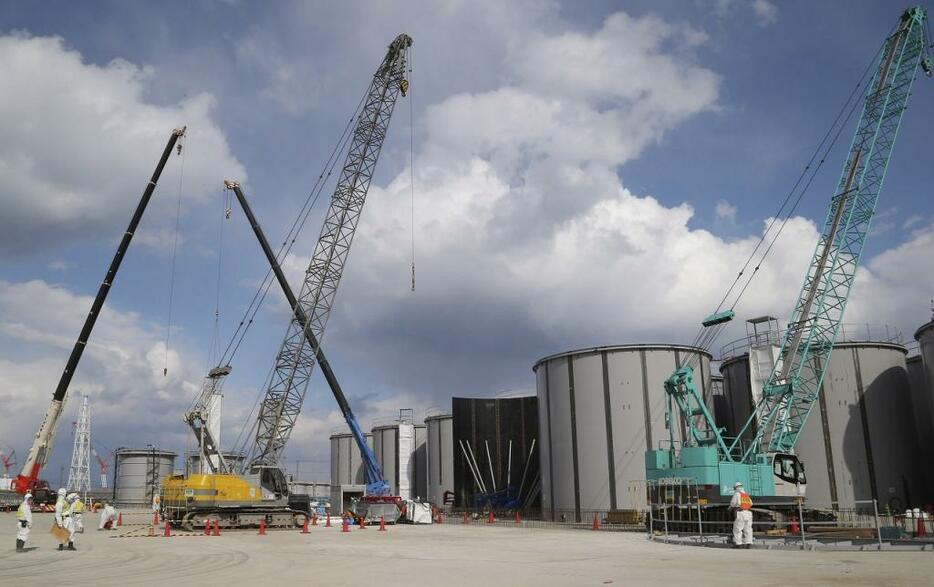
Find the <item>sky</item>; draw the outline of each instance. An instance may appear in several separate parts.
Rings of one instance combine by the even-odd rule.
[[[411,407],[418,418],[430,410],[450,410],[450,397],[534,393],[533,364],[543,356],[575,348],[641,342],[690,343],[702,318],[713,310],[901,12],[889,2],[780,2],[767,0],[585,1],[252,2],[204,0],[185,2],[8,3],[0,16],[0,385],[0,448],[25,456],[111,257],[173,127],[188,125],[182,153],[170,159],[75,376],[46,478],[55,486],[67,470],[80,394],[90,396],[93,441],[100,453],[151,444],[181,453],[194,447],[182,416],[233,333],[267,268],[242,213],[223,190],[223,179],[239,180],[272,243],[282,242],[392,39],[403,31],[413,37],[411,91],[396,108],[322,346],[365,429]],[[934,128],[934,85],[920,76],[903,123],[845,321],[912,333],[928,319],[934,290],[934,205],[929,195],[930,137]],[[740,319],[711,350],[743,333],[742,319],[763,315],[789,316],[849,145],[850,125],[831,153],[736,312]],[[234,446],[265,384],[290,315],[282,295],[273,288],[240,348],[226,384],[222,446]],[[328,479],[328,436],[344,424],[322,377],[315,375],[286,454],[286,469],[308,480]],[[297,291],[317,237],[333,182],[326,187],[284,266]],[[417,286],[411,291],[413,243]]]

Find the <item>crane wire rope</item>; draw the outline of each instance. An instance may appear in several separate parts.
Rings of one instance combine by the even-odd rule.
[[[170,277],[167,316],[167,322],[164,352],[163,376],[167,377],[170,346],[170,341],[172,326],[177,259],[177,255],[179,235],[181,202],[185,163],[187,156],[187,143],[187,137],[180,137],[176,145],[177,155],[181,156],[177,194],[176,211]]]
[[[410,108],[410,186],[411,222],[411,291],[414,292],[416,287],[416,264],[415,229],[415,151],[414,147],[415,137],[414,100],[412,89],[413,53],[411,46],[408,50],[408,67],[409,95],[408,100]]]
[[[225,221],[230,218],[230,201],[229,190],[220,187],[222,191],[220,200],[222,207],[222,212],[219,217],[218,230],[218,241],[217,266],[215,284],[215,302],[213,326],[213,332],[209,360],[209,364],[205,368],[205,372],[209,369],[211,364],[216,364],[220,334],[219,322],[220,314],[220,297],[222,276]]]
[[[769,221],[765,231],[744,263],[741,269],[716,308],[715,313],[720,312],[765,241],[769,240],[768,244],[756,263],[752,271],[729,306],[729,310],[734,310],[742,298],[800,203],[834,147],[856,111],[862,102],[857,98],[865,95],[864,82],[884,49],[884,44],[873,56],[836,116],[776,213]],[[724,329],[726,322],[709,327],[701,327],[690,346],[709,351]],[[700,355],[694,354],[686,365],[695,368],[700,359]],[[779,222],[777,231],[769,238],[773,228]],[[794,197],[791,207],[784,211]]]

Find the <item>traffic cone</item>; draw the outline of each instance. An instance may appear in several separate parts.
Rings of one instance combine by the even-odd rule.
[[[219,520],[214,520],[213,536],[220,536],[219,524]]]
[[[592,524],[592,531],[596,531],[600,530],[600,523],[597,514],[594,514],[594,516]]]
[[[925,529],[923,513],[917,518],[916,537],[925,536]]]
[[[207,517],[204,521],[204,535],[206,536],[210,536],[211,532],[211,526],[210,521]]]
[[[443,522],[443,513],[439,511],[438,514],[437,524],[442,524]]]
[[[166,537],[170,537],[171,535],[171,531],[170,522],[166,519],[165,524],[163,536]]]
[[[384,516],[380,516],[380,522],[379,531],[381,531],[385,532],[386,530]]]
[[[118,514],[117,524],[115,525],[120,526],[124,525],[123,524],[122,519],[122,512]]]
[[[799,531],[799,526],[797,518],[794,516],[791,517],[790,531],[791,535],[798,535]]]
[[[303,525],[301,533],[306,534],[310,533],[309,532],[309,519],[306,517]]]
[[[494,524],[495,523],[495,519],[493,511],[491,510],[489,513],[488,519],[488,523],[490,524]]]
[[[317,526],[317,521],[318,517],[316,514],[312,516],[311,525],[313,526]]]
[[[342,518],[342,530],[340,530],[344,533],[348,533],[349,531],[349,527],[348,522],[346,518]]]
[[[465,511],[463,515],[463,519],[462,523],[465,525],[469,524],[469,518],[467,512]]]
[[[154,531],[154,526],[150,524],[149,529],[148,536],[153,537],[151,536],[155,536]]]
[[[259,529],[258,535],[266,535],[266,523],[265,518],[264,518],[260,520]]]
[[[329,512],[326,515],[326,522],[325,527],[331,528],[331,520]]]
[[[366,520],[363,518],[361,518],[358,522],[359,529],[361,530],[365,530],[366,528]]]
[[[158,525],[159,523],[159,518],[158,513],[153,512],[155,513],[154,514],[152,524],[154,525]]]

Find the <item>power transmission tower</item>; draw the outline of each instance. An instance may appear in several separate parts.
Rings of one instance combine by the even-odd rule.
[[[79,415],[75,426],[74,445],[67,488],[69,492],[73,491],[85,496],[90,489],[90,414],[87,395],[85,396],[79,410]]]

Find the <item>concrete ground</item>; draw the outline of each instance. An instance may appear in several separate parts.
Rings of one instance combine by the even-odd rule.
[[[338,528],[312,527],[308,536],[295,531],[271,531],[264,537],[254,531],[224,532],[218,537],[192,536],[156,537],[115,537],[119,533],[147,534],[148,525],[124,526],[117,532],[98,532],[96,515],[86,515],[87,532],[79,537],[78,552],[58,552],[49,530],[53,516],[36,513],[30,543],[37,548],[27,553],[15,553],[15,514],[0,514],[0,585],[119,585],[184,584],[268,586],[294,584],[361,585],[529,586],[566,585],[744,585],[925,585],[934,577],[934,552],[812,552],[718,549],[668,545],[647,541],[644,534],[574,530],[524,529],[470,525],[396,526],[383,533],[373,527],[344,534]],[[123,516],[125,522],[142,523],[148,515]]]

